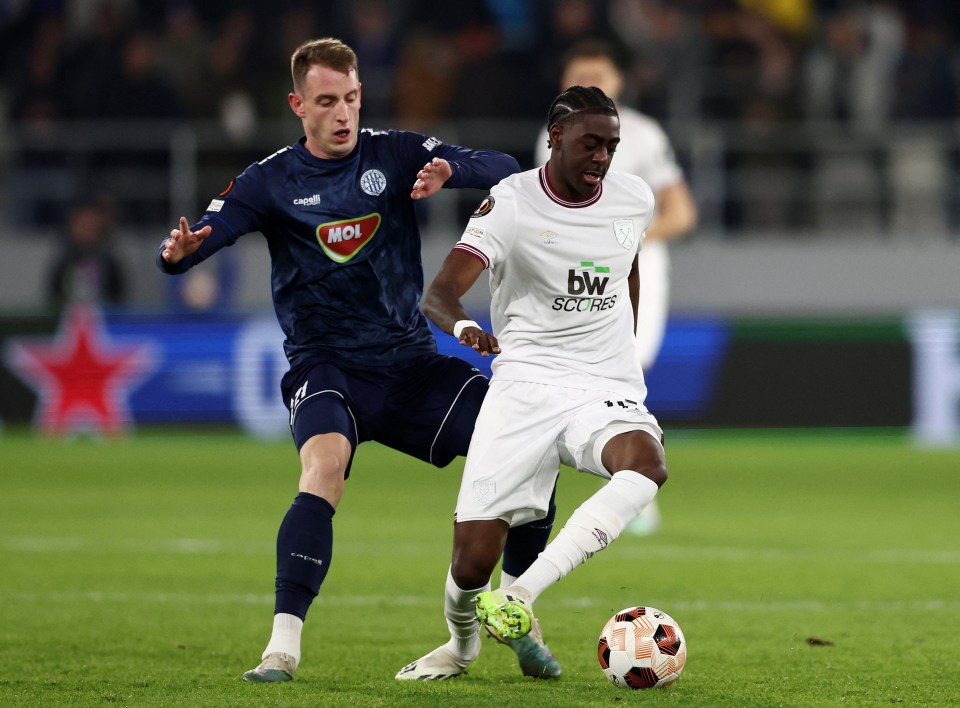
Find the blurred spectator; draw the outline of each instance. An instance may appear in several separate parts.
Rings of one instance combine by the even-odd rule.
[[[622,62],[625,57],[622,44],[609,25],[607,15],[607,3],[596,0],[556,0],[547,4],[546,16],[537,19],[541,32],[535,54],[542,78],[549,90],[551,96],[555,95],[556,73],[570,47],[582,41],[605,41],[614,49],[618,61]]]
[[[22,60],[25,65],[25,71],[10,77],[11,85],[10,116],[16,122],[40,129],[53,122],[67,117],[63,97],[66,88],[63,78],[63,64],[62,49],[66,35],[64,21],[55,15],[43,17],[34,31],[30,48]]]
[[[384,124],[392,123],[395,103],[394,77],[400,49],[398,3],[388,4],[386,0],[358,0],[350,4],[350,11],[343,38],[356,52],[359,64],[363,68],[361,79],[363,90],[363,109],[365,125]]]
[[[152,34],[145,31],[135,31],[121,44],[119,71],[111,83],[98,110],[99,117],[109,119],[139,118],[152,121],[178,118],[182,116],[181,100],[176,90],[159,70],[156,54],[156,41]]]
[[[949,28],[944,26],[938,18],[915,12],[908,20],[906,31],[906,43],[905,50],[896,69],[892,111],[895,118],[906,120],[953,120],[957,115],[958,106],[957,95],[958,89],[956,68],[953,63],[957,56],[956,49],[949,44]]]
[[[553,84],[547,85],[537,63],[530,61],[529,48],[521,50],[503,43],[500,26],[486,6],[474,24],[463,27],[456,39],[460,68],[457,89],[449,110],[450,117],[456,119],[478,119],[493,118],[506,119],[539,114],[556,94]]]
[[[742,119],[749,104],[758,96],[766,99],[791,101],[791,95],[796,89],[796,58],[794,45],[776,24],[767,16],[751,10],[744,10],[732,3],[720,2],[706,10],[703,20],[703,29],[707,45],[705,63],[703,112],[705,117],[728,121]]]
[[[118,122],[110,124],[124,140],[101,142],[99,148],[90,152],[85,179],[98,193],[112,194],[123,203],[123,221],[135,223],[157,223],[166,217],[168,208],[163,199],[169,188],[168,172],[170,167],[169,140],[183,114],[179,96],[158,68],[156,54],[156,40],[152,34],[143,30],[137,30],[125,36],[120,48],[120,62],[99,107],[101,120]],[[152,139],[144,142],[128,140],[148,130]],[[118,121],[148,121],[145,125],[127,127]]]
[[[887,124],[891,111],[895,71],[903,50],[904,32],[902,20],[895,8],[884,2],[861,2],[843,5],[822,18],[820,36],[808,56],[805,69],[807,92],[807,117],[819,120],[835,120],[862,132],[876,132]]]
[[[616,35],[632,55],[632,64],[625,68],[626,77],[622,97],[623,101],[658,119],[690,119],[696,117],[701,92],[700,81],[703,46],[693,14],[677,3],[666,0],[612,0],[610,4],[611,24]]]
[[[255,67],[258,53],[253,46],[257,41],[255,16],[249,9],[237,8],[222,19],[222,24],[212,43],[208,64],[203,67],[206,96],[206,110],[202,117],[217,119],[227,135],[238,141],[246,140],[256,129],[260,114],[256,94],[258,87],[254,79],[260,74]]]
[[[66,216],[63,202],[72,196],[75,178],[69,167],[70,157],[56,146],[56,129],[59,121],[69,117],[68,106],[64,98],[66,87],[64,79],[62,50],[66,25],[57,15],[46,15],[39,19],[32,32],[28,32],[29,22],[19,25],[30,41],[19,60],[24,69],[19,73],[11,72],[9,118],[19,133],[12,162],[14,169],[6,191],[9,202],[8,218],[13,224],[46,227],[54,227],[62,223]]]
[[[192,117],[203,114],[207,97],[204,82],[204,75],[200,68],[207,65],[209,52],[209,39],[194,6],[187,2],[180,2],[170,6],[166,14],[164,31],[158,42],[157,51],[157,66],[167,81],[176,87],[186,113]]]
[[[436,123],[446,117],[459,77],[459,59],[455,44],[446,33],[428,28],[417,28],[406,33],[397,64],[395,78],[396,94],[395,115],[398,128],[429,132]]]
[[[61,251],[49,272],[47,284],[48,299],[52,306],[59,308],[75,303],[83,303],[91,305],[121,305],[125,298],[125,279],[120,259],[112,252],[110,243],[111,217],[108,205],[102,201],[90,199],[77,204],[70,211]]]
[[[396,116],[398,128],[430,132],[434,124],[452,115],[461,115],[462,101],[457,101],[458,88],[465,84],[463,76],[466,67],[481,65],[494,56],[498,48],[499,36],[498,29],[483,0],[466,0],[455,5],[444,0],[414,0],[408,14],[416,20],[405,34],[396,73]],[[482,110],[486,100],[477,107]]]
[[[99,5],[91,3],[87,11],[94,13],[89,30],[82,29],[68,48],[66,60],[66,86],[65,99],[71,117],[83,119],[96,119],[101,117],[103,103],[109,99],[121,64],[121,49],[125,39],[134,24],[126,8],[119,4],[100,1]]]

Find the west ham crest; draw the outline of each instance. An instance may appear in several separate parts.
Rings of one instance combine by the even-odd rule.
[[[629,250],[635,245],[636,238],[633,219],[621,219],[613,221],[613,226],[616,238],[622,247]]]
[[[493,501],[496,493],[496,483],[488,478],[474,481],[473,486],[473,494],[476,502],[482,506],[487,506]]]

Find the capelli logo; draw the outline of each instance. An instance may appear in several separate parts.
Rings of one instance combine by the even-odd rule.
[[[294,199],[292,204],[299,206],[319,206],[321,203],[321,195],[317,194],[307,197]]]

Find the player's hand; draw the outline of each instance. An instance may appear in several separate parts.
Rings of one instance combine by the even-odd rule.
[[[415,200],[432,196],[441,190],[443,185],[452,175],[452,168],[447,160],[435,157],[419,171],[411,193],[411,198]]]
[[[212,232],[211,226],[207,225],[195,232],[190,230],[189,225],[185,217],[180,217],[179,229],[172,230],[168,238],[164,242],[161,254],[164,260],[173,265],[197,250],[201,244]]]
[[[461,332],[459,341],[461,345],[470,347],[485,357],[501,353],[497,338],[492,334],[475,327],[465,327]]]

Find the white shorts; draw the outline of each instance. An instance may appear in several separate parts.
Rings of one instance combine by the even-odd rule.
[[[545,517],[561,463],[579,470],[609,479],[612,471],[605,469],[601,461],[602,448],[616,435],[635,430],[647,431],[660,445],[662,432],[655,418],[645,407],[636,389],[628,386],[618,392],[576,389],[529,382],[497,381],[495,376],[480,410],[467,456],[456,508],[456,521],[503,519],[512,527]]]

